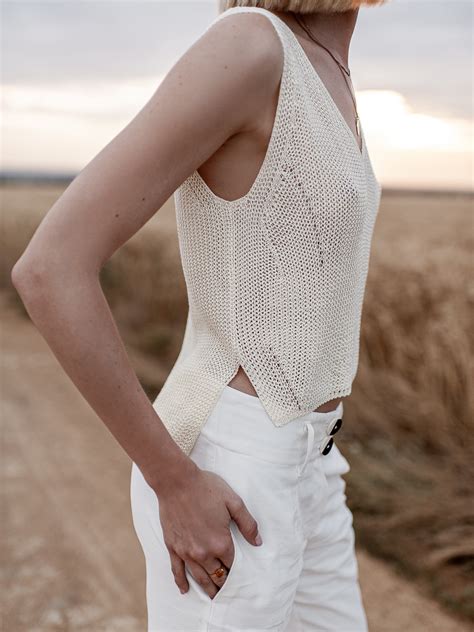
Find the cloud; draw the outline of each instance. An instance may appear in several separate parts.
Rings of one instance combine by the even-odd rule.
[[[2,8],[2,150],[3,168],[80,169],[122,129],[149,99],[174,62],[202,33],[217,11],[215,1],[135,1],[122,0],[82,1],[4,0]],[[383,184],[472,187],[472,148],[473,144],[471,59],[472,41],[472,5],[470,0],[447,2],[416,0],[395,0],[382,7],[361,9],[351,47],[350,63],[361,116],[373,164]]]
[[[369,134],[381,145],[387,150],[424,150],[434,152],[454,152],[467,153],[473,148],[474,136],[473,131],[474,127],[473,120],[443,117],[439,117],[415,110],[410,104],[405,96],[397,92],[388,90],[366,90],[358,94],[359,111],[362,112],[361,118],[368,123],[363,128],[368,128]]]
[[[57,83],[44,83],[40,85],[12,84],[2,85],[2,110],[4,114],[35,115],[42,114],[70,116],[75,117],[101,119],[119,118],[130,117],[151,97],[163,77],[150,77],[127,80],[103,81],[80,81]]]

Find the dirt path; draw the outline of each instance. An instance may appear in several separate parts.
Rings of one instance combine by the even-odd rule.
[[[93,632],[143,632],[146,628],[144,560],[132,526],[129,502],[130,461],[66,375],[41,336],[27,319],[21,318],[2,301],[0,305],[2,362],[3,474],[2,491],[7,512],[4,530],[7,546],[3,552],[4,586],[2,590],[4,603],[3,631],[8,632],[84,631]],[[436,603],[422,595],[417,588],[393,573],[385,564],[359,551],[361,583],[372,632],[468,632],[469,628],[442,611]]]

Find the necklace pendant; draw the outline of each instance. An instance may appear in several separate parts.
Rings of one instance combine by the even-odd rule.
[[[356,115],[355,120],[356,130],[358,135],[360,136],[360,120],[358,115]]]

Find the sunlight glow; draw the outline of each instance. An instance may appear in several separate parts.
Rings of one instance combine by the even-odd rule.
[[[401,187],[405,186],[437,189],[448,188],[472,190],[474,188],[473,173],[474,122],[467,119],[443,118],[414,110],[403,95],[397,92],[384,90],[366,90],[357,92],[358,107],[374,169],[383,185]]]
[[[104,82],[93,81],[45,85],[25,85],[5,84],[2,90],[2,169],[33,169],[56,171],[79,171],[133,118],[151,97],[159,85],[161,76],[130,81]],[[384,186],[473,189],[473,170],[472,151],[474,144],[474,125],[471,120],[439,117],[426,112],[415,111],[402,93],[388,90],[366,90],[357,92],[357,102],[372,164],[378,178]]]
[[[399,93],[391,91],[366,90],[357,94],[360,114],[366,129],[378,137],[378,141],[383,143],[387,149],[392,148],[399,150],[418,150],[423,149],[437,151],[471,151],[473,140],[473,127],[470,120],[444,119],[424,113],[413,111],[406,99]]]

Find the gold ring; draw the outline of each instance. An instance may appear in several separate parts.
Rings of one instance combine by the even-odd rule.
[[[217,569],[217,570],[212,573],[211,574],[211,575],[215,575],[220,578],[221,577],[225,574],[226,570],[226,569],[221,566]]]

